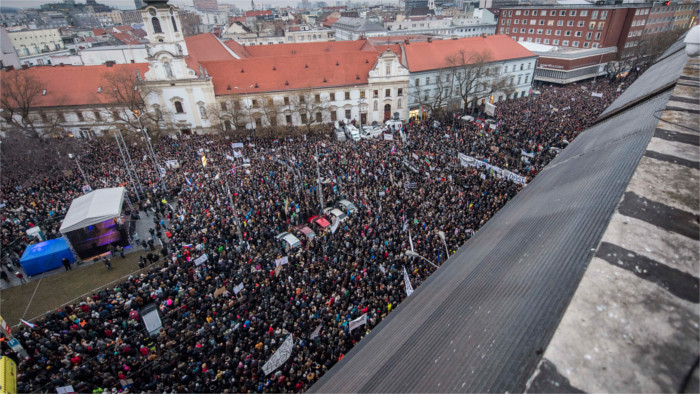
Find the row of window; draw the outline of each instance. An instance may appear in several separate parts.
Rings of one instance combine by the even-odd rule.
[[[517,37],[514,36],[511,38],[515,41],[524,42],[522,41],[540,43],[547,45],[550,44],[550,39],[535,38],[534,41],[532,37]],[[551,39],[551,45],[559,46],[561,42],[561,46],[569,46],[570,42],[572,47],[579,47],[581,42],[575,41],[571,42],[567,40],[560,41],[559,39]],[[600,44],[587,42],[583,42],[583,48],[598,48]]]
[[[255,99],[251,99],[251,107],[261,107],[263,103],[261,100]],[[306,104],[308,96],[302,95],[297,97],[298,102],[302,104]],[[392,88],[384,89],[384,97],[392,97]],[[288,95],[283,98],[283,105],[290,105],[292,100]],[[313,97],[313,102],[317,103],[321,103],[321,95],[316,93]],[[334,92],[329,93],[329,101],[336,101],[336,93]],[[222,110],[227,110],[228,106],[227,102],[220,102],[220,106]],[[397,97],[403,97],[403,88],[397,88]],[[343,92],[344,96],[344,100],[351,100],[349,91]],[[236,109],[240,109],[241,105],[241,101],[234,101],[234,105]],[[360,99],[365,99],[366,95],[365,90],[360,90]],[[379,90],[373,90],[373,98],[379,98]],[[275,105],[274,99],[268,97],[267,104],[270,105]]]
[[[578,15],[582,17],[588,16],[588,10],[580,10],[569,10],[567,13],[567,10],[547,10],[515,10],[515,15],[517,16],[521,15],[528,16],[547,16],[548,13],[550,17],[551,16],[557,16],[557,14],[560,16],[569,16],[574,17]],[[591,12],[591,19],[598,19],[599,13],[598,9]],[[606,19],[608,15],[608,11],[600,11],[600,19]],[[513,17],[513,10],[508,10],[508,17]]]
[[[338,111],[330,111],[330,119],[324,116],[322,112],[319,111],[314,113],[311,119],[311,123],[315,123],[320,124],[338,121]],[[251,120],[255,123],[255,127],[258,128],[265,126],[263,123],[263,118],[254,116]],[[228,119],[224,119],[222,124],[225,131],[231,131],[233,126],[232,122]],[[277,117],[273,116],[268,118],[266,115],[267,122],[270,126],[274,127],[278,126]],[[309,120],[307,113],[299,113],[299,119],[302,124],[307,124]],[[286,125],[294,125],[293,116],[292,114],[284,114]],[[352,119],[352,109],[344,109],[344,119]],[[236,125],[236,129],[243,129],[247,126],[245,122],[242,122]]]
[[[489,67],[484,71],[484,76],[496,75],[500,74],[500,67]],[[517,71],[518,66],[517,64],[513,64],[511,69],[508,68],[512,65],[504,65],[504,73],[508,73],[510,71]],[[531,69],[533,63],[521,63],[518,70]],[[448,82],[450,78],[450,74],[442,74],[443,82]],[[421,86],[421,78],[419,77],[414,80],[414,86]],[[431,85],[431,77],[425,77],[424,84],[427,85]],[[453,76],[458,79],[462,77],[462,72],[458,70]],[[434,81],[437,82],[437,80]]]
[[[602,34],[599,32],[595,33],[595,37],[591,31],[586,33],[586,39],[591,40],[600,41]],[[512,33],[515,34],[521,33],[522,34],[528,33],[529,34],[535,34],[535,29],[530,29],[526,31],[526,29],[522,28],[518,30],[518,28],[513,28]],[[536,34],[539,35],[552,35],[552,30],[548,28],[545,32],[543,29],[537,29]],[[500,34],[509,34],[511,33],[509,28],[500,28]],[[573,33],[573,37],[583,37],[583,31],[577,31]],[[554,36],[562,36],[562,30],[554,30]],[[572,31],[568,30],[564,32],[564,36],[572,36],[572,32]]]
[[[588,23],[588,30],[595,30],[597,25],[597,30],[603,30],[605,26],[605,21],[597,22],[592,21]],[[529,25],[536,25],[545,26],[545,20],[539,20],[531,19]],[[586,21],[579,21],[575,23],[577,27],[582,27],[586,26]],[[574,21],[570,20],[565,22],[567,27],[572,27],[575,25]],[[564,20],[558,20],[555,26],[564,26]],[[554,26],[554,20],[546,21],[546,26]],[[511,26],[511,21],[512,20],[505,20],[503,26]],[[513,20],[513,25],[519,25],[521,20],[515,19]],[[528,21],[523,18],[522,23],[524,25],[528,25]]]

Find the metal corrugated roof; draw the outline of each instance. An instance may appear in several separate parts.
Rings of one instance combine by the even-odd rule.
[[[664,107],[671,91],[665,91],[599,124],[583,133],[523,190],[491,219],[480,231],[353,349],[311,389],[315,392],[487,392],[522,391],[553,334],[636,167],[658,123],[653,114]]]

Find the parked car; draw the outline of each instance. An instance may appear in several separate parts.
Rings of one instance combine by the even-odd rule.
[[[292,249],[290,250],[296,249],[302,246],[302,244],[300,240],[295,236],[287,232],[282,232],[276,236],[276,239],[282,241],[285,246],[285,249]]]
[[[348,200],[341,200],[337,203],[337,207],[341,210],[349,214],[352,214],[357,211],[358,208],[353,203]]]
[[[311,229],[307,226],[305,226],[300,229],[300,232],[304,234],[308,240],[312,240],[316,238],[316,233]]]
[[[335,136],[337,141],[342,142],[346,141],[347,140],[344,132],[342,129],[336,128],[334,131]]]
[[[327,215],[331,215],[337,217],[341,223],[346,221],[347,219],[347,215],[337,208],[332,207],[328,207],[324,209],[324,213]]]
[[[393,119],[392,119],[385,121],[385,124],[392,132],[400,130],[403,126],[402,121]]]
[[[346,136],[348,139],[352,139],[354,141],[358,141],[361,139],[360,132],[357,128],[351,125],[346,125],[345,128],[345,132]]]

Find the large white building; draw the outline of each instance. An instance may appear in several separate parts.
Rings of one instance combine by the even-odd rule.
[[[210,33],[183,38],[177,8],[167,4],[167,0],[148,0],[140,12],[148,38],[145,61],[87,66],[46,66],[8,72],[2,80],[4,90],[19,80],[36,80],[32,107],[24,114],[20,105],[3,107],[4,116],[27,128],[78,135],[98,134],[117,128],[135,129],[144,126],[166,132],[199,133],[284,126],[322,126],[338,120],[351,119],[367,124],[384,121],[392,117],[404,119],[426,112],[425,102],[415,97],[432,97],[436,76],[449,72],[456,75],[464,69],[446,64],[445,57],[450,54],[485,54],[492,73],[511,77],[512,86],[502,86],[502,91],[492,91],[494,99],[526,95],[534,67],[534,55],[506,36],[481,37],[429,42],[382,45],[366,40],[251,46],[243,46],[233,40],[221,41]],[[483,99],[475,89],[473,99]],[[459,95],[451,91],[453,101]]]
[[[8,31],[8,36],[19,57],[20,64],[30,66],[34,65],[51,64],[50,60],[50,56],[64,53],[68,53],[63,42],[58,28],[52,29],[27,29],[12,31]]]

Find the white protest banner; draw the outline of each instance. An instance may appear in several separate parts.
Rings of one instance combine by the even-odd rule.
[[[393,140],[393,135],[391,134],[385,134],[383,135],[384,140],[394,141]]]
[[[354,320],[350,321],[349,326],[349,331],[351,332],[356,328],[366,324],[367,320],[367,315],[366,313]]]
[[[238,294],[242,290],[244,286],[243,283],[240,283],[233,288],[234,294]]]
[[[414,246],[412,240],[411,232],[409,230],[409,240],[412,253],[413,251],[414,253]]]
[[[331,229],[333,235],[336,231],[339,225],[339,220],[338,218],[334,216],[332,219],[332,222]]]
[[[238,148],[243,148],[244,146],[244,144],[239,142],[240,143],[232,143],[232,147],[233,149]]]
[[[531,158],[534,158],[534,153],[529,153],[524,150],[521,150],[521,155],[524,156]]]
[[[234,154],[234,158],[238,158],[243,157],[241,151],[238,151],[234,150],[233,153]]]
[[[166,160],[165,162],[165,166],[168,168],[179,168],[180,165],[179,164],[178,160]]]
[[[263,366],[264,375],[268,375],[275,370],[285,363],[290,357],[293,349],[294,341],[292,335],[288,335],[285,341],[280,347]]]
[[[84,185],[82,188],[83,193],[86,194],[87,194],[92,191],[91,187],[88,185]]]
[[[288,256],[286,256],[275,260],[276,267],[277,266],[288,264]]]
[[[206,261],[208,260],[208,255],[205,254],[201,256],[194,260],[195,265],[198,266],[202,264]]]
[[[382,266],[384,265],[380,265],[379,267],[383,274],[386,275],[386,271],[384,267]]]
[[[250,159],[248,158],[243,158],[243,163],[250,163]]]
[[[413,159],[418,160],[419,160],[419,156],[417,154],[413,153],[411,155]]]
[[[527,178],[524,176],[519,175],[507,170],[502,169],[484,162],[477,159],[461,153],[458,153],[458,157],[462,166],[469,167],[475,167],[477,168],[486,167],[487,170],[494,172],[497,177],[507,179],[515,183],[522,184],[526,184]]]
[[[410,279],[406,270],[405,265],[403,268],[404,280],[407,296],[407,297],[411,295],[413,292],[414,291],[410,282]]]
[[[317,337],[319,336],[322,325],[319,325],[312,333],[310,337],[310,340],[312,340]]]
[[[232,161],[234,161],[234,157],[229,155],[226,155],[226,159]]]
[[[596,92],[592,92],[591,95],[593,97],[603,98],[603,94],[601,93]]]

